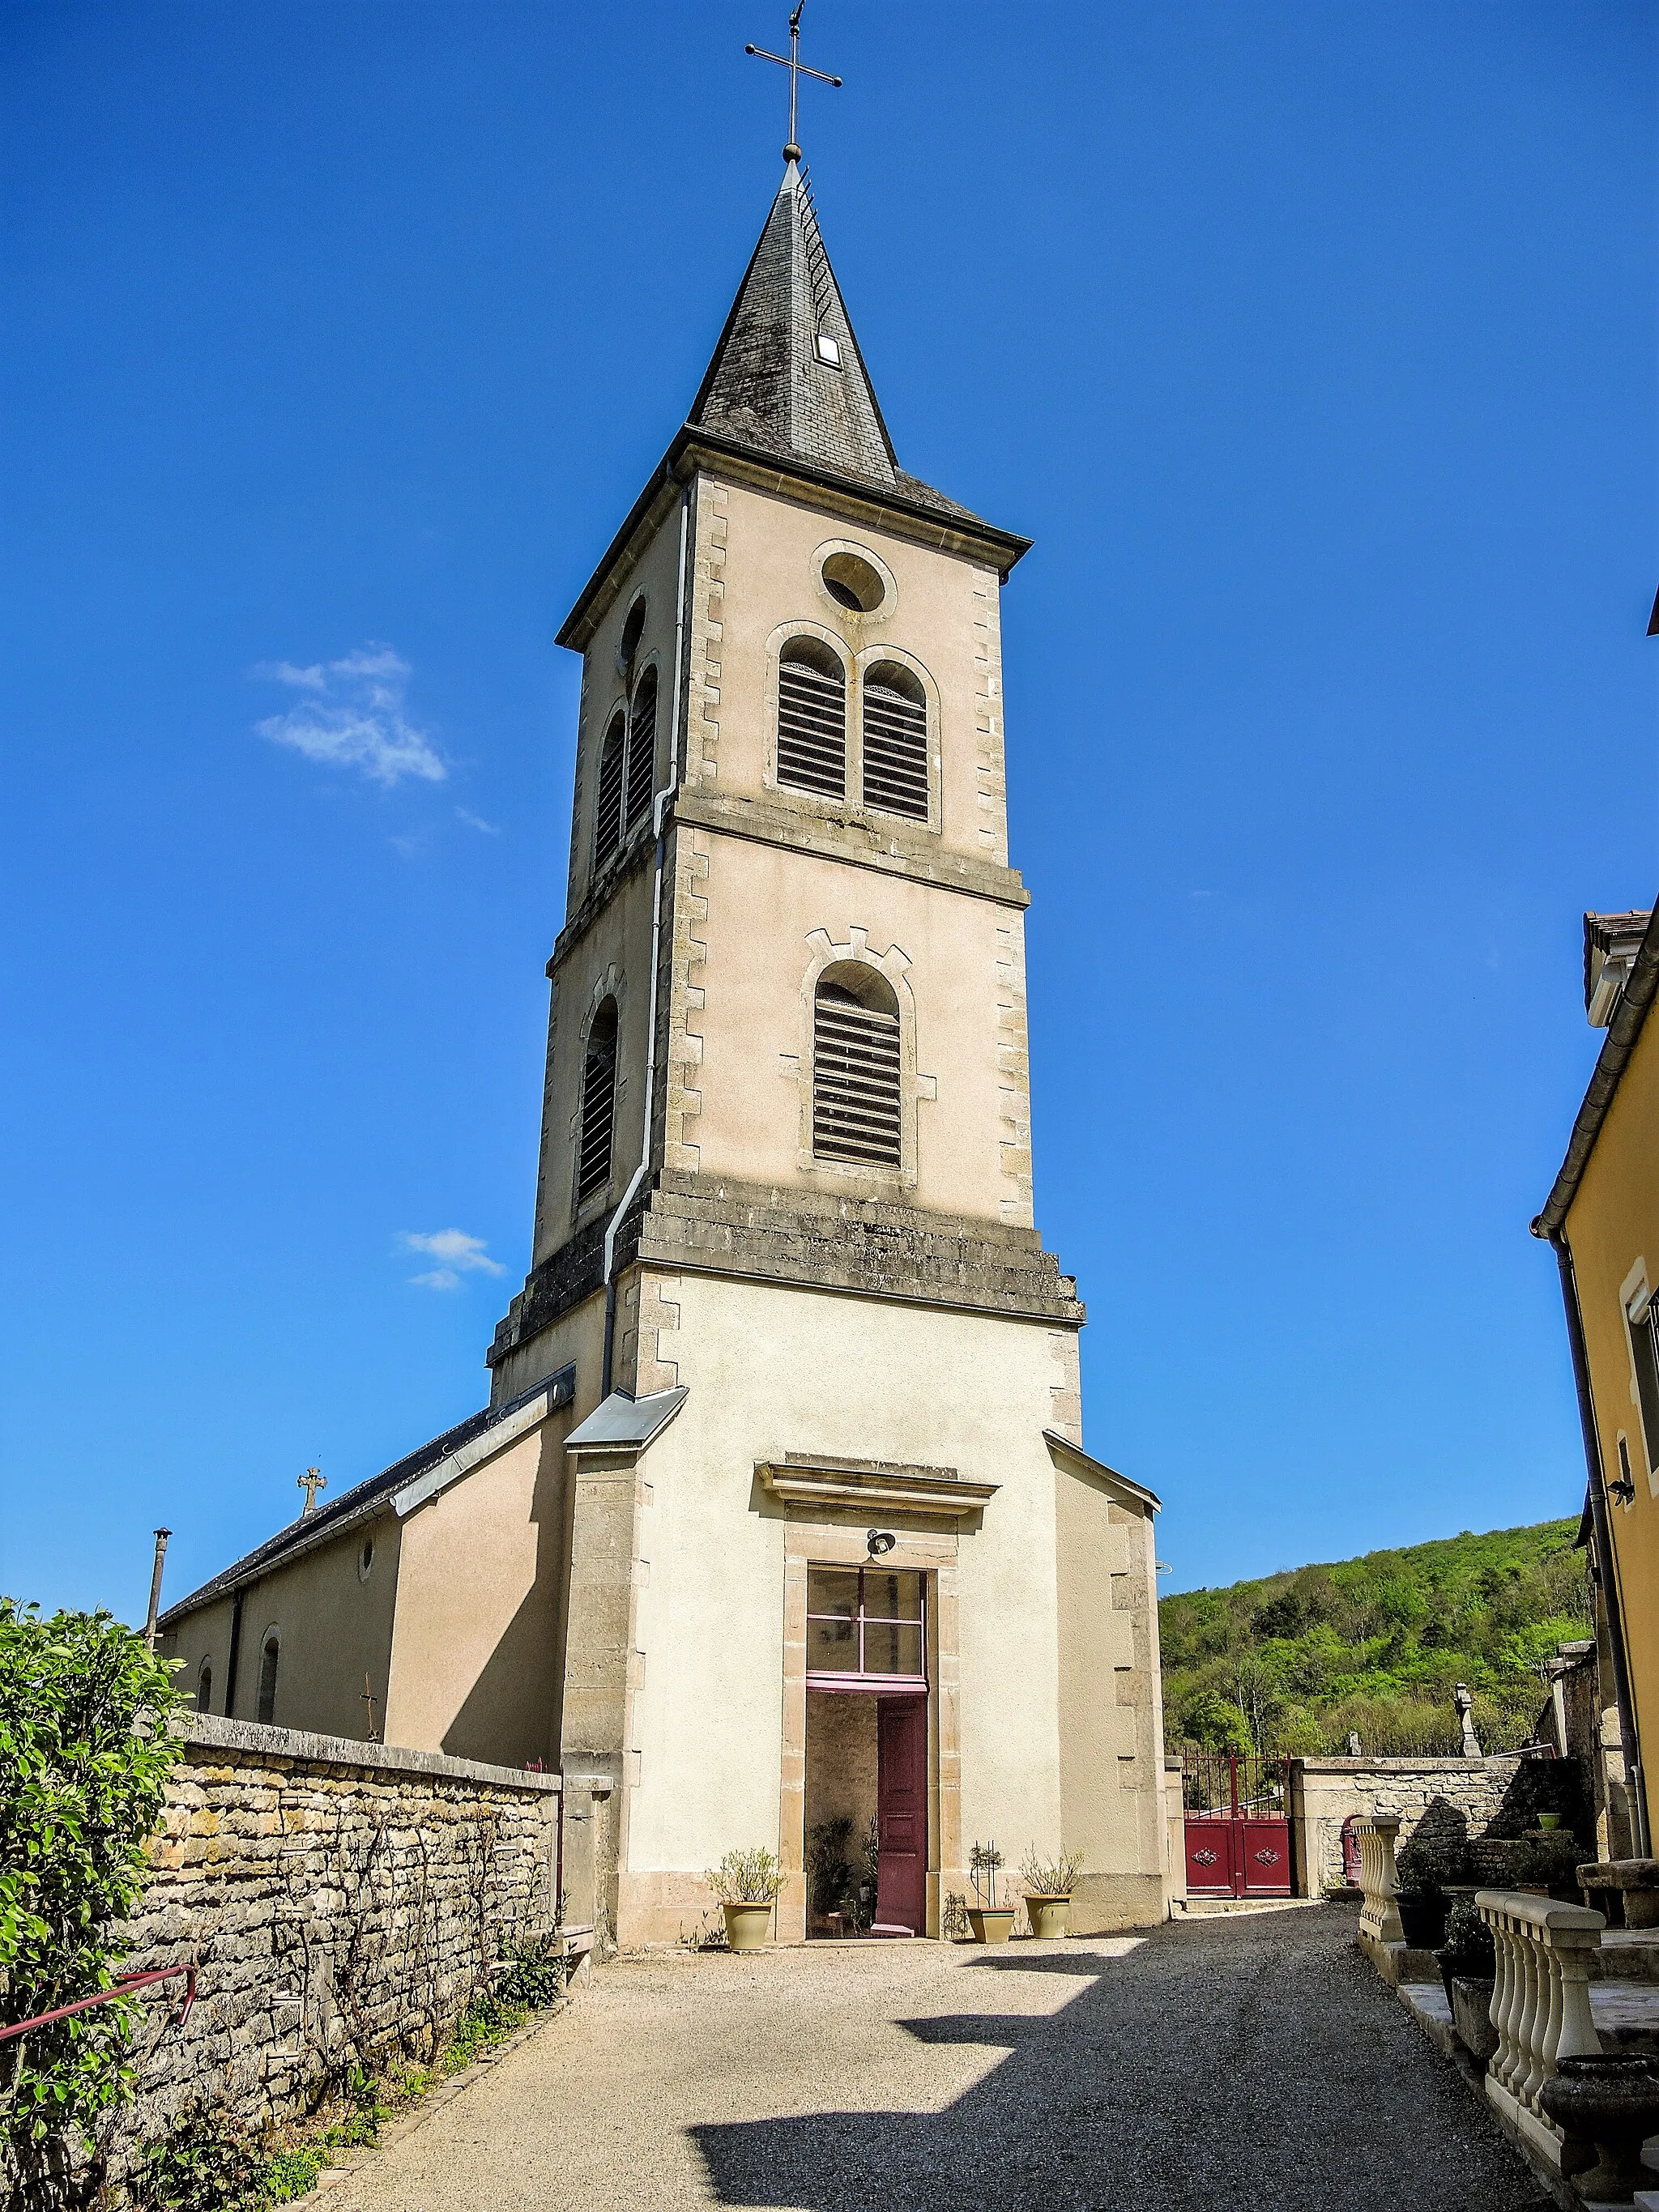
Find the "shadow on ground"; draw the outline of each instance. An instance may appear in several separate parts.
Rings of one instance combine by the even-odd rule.
[[[957,2014],[896,2022],[923,2043],[985,2047],[988,2071],[941,2112],[837,2111],[693,2129],[718,2203],[824,2212],[1104,2211],[1107,2207],[1157,2212],[1531,2212],[1549,2203],[1466,2085],[1353,1952],[1353,1917],[1337,1907],[1170,1925],[1121,1957],[1085,1949],[1026,1957],[1018,1949],[965,1965],[953,1995],[982,1974],[1061,1976],[1076,1984],[1054,2012]]]

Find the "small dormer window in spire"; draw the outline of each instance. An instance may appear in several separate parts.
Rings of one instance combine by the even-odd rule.
[[[817,335],[816,345],[817,356],[819,362],[838,371],[842,366],[838,342],[828,333],[821,331]]]

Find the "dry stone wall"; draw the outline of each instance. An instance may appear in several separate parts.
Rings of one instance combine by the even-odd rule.
[[[153,2003],[135,2103],[122,2107],[106,2153],[115,2201],[139,2148],[199,2107],[222,2112],[251,2135],[312,2106],[328,2079],[400,2050],[423,2056],[486,1980],[505,1939],[548,1931],[557,1911],[561,1786],[558,1778],[203,1716],[189,1716],[152,1856],[152,1874],[140,1905],[116,1937],[127,1947],[126,1971],[197,1962],[198,2001],[183,2027],[169,2026],[166,2001]]]
[[[1398,1844],[1405,1844],[1431,1806],[1443,1806],[1463,1817],[1469,1838],[1516,1837],[1530,1826],[1538,1809],[1560,1810],[1571,1824],[1577,1819],[1581,1784],[1578,1765],[1573,1759],[1540,1759],[1514,1753],[1482,1758],[1297,1759],[1291,1765],[1291,1807],[1296,1817],[1299,1885],[1303,1894],[1316,1896],[1342,1880],[1341,1830],[1344,1820],[1396,1814],[1401,1821]]]

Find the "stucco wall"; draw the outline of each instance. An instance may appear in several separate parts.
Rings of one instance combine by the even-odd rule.
[[[389,1504],[385,1510],[264,1574],[243,1591],[233,1717],[257,1720],[263,1642],[269,1628],[278,1632],[279,1655],[272,1724],[309,1728],[333,1736],[368,1741],[370,1710],[364,1701],[365,1681],[374,1698],[376,1729],[385,1723],[393,1614],[398,1603],[400,1529]],[[203,1656],[211,1658],[214,1710],[222,1716],[229,1685],[229,1650],[235,1601],[228,1597],[185,1617],[159,1648],[184,1663],[183,1681],[193,1686]],[[366,1577],[360,1571],[362,1547],[372,1540],[374,1554]]]
[[[914,1538],[952,1559],[960,1725],[960,1848],[995,1837],[1013,1864],[1029,1844],[1053,1855],[1063,1837],[1057,1649],[1056,1471],[1041,1431],[1075,1387],[1072,1332],[978,1316],[893,1307],[806,1291],[686,1275],[678,1284],[673,1358],[690,1395],[682,1413],[641,1462],[634,1557],[616,1559],[634,1608],[630,1740],[623,1748],[622,1938],[669,1937],[708,1901],[701,1875],[732,1846],[763,1843],[799,1865],[799,1838],[780,1833],[785,1729],[784,1584],[787,1509],[757,1482],[755,1465],[793,1451],[956,1468],[963,1477],[1000,1485],[982,1520],[917,1528]],[[1146,1761],[1139,1784],[1153,1796],[1152,1816],[1117,1784],[1115,1720],[1109,1786],[1079,1760],[1076,1826],[1110,1862],[1090,1872],[1159,1872],[1157,1759]],[[944,1887],[967,1887],[962,1863],[935,1866]],[[1112,1607],[1109,1559],[1102,1561],[1094,1602]],[[906,1528],[906,1516],[882,1515],[882,1525]]]
[[[572,1424],[572,1409],[561,1409],[412,1512],[405,1522],[386,1733],[388,1741],[514,1766],[538,1759],[556,1764],[562,1651],[560,1631],[568,1543],[568,1490],[562,1442]]]
[[[1566,1219],[1566,1232],[1573,1255],[1602,1461],[1609,1481],[1620,1475],[1619,1437],[1626,1436],[1636,1496],[1627,1506],[1612,1505],[1609,1517],[1620,1588],[1638,1735],[1650,1760],[1659,1734],[1659,1610],[1652,1595],[1659,1587],[1659,1469],[1648,1460],[1621,1293],[1639,1262],[1650,1290],[1659,1289],[1659,1017],[1650,1017],[1619,1085]],[[1653,1784],[1644,1762],[1650,1833],[1656,1811]]]

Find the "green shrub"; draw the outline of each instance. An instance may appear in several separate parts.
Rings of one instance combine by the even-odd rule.
[[[225,2116],[198,2106],[179,2115],[165,2136],[145,2146],[133,2184],[135,2200],[144,2212],[224,2212],[224,2208],[239,2206],[253,2197],[262,2179],[264,2166],[249,2144],[232,2130]]]
[[[556,2003],[566,1984],[568,1965],[556,1932],[538,1936],[510,1939],[502,1948],[503,1969],[495,1984],[495,1996],[499,2003],[540,2011]]]
[[[109,1925],[129,1909],[143,1884],[146,1842],[157,1825],[177,1747],[167,1737],[167,1719],[180,1700],[167,1668],[108,1613],[61,1613],[43,1620],[35,1607],[0,1597],[0,2022],[10,2025],[112,1987],[119,1958],[109,1942]],[[133,2071],[127,2037],[143,2000],[121,1998],[0,2045],[0,2136],[21,2159],[40,2154],[51,2141],[90,2136],[99,2116],[130,2087]]]
[[[777,1857],[763,1846],[744,1850],[732,1850],[726,1854],[717,1869],[709,1871],[706,1878],[720,1903],[774,1903],[781,1885],[781,1868]]]

